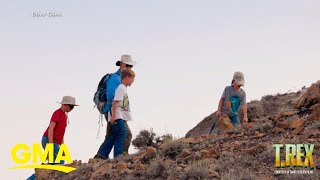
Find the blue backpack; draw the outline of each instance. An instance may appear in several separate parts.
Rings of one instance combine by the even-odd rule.
[[[109,73],[104,76],[103,77],[100,81],[98,85],[97,90],[94,95],[93,101],[95,104],[94,108],[95,107],[97,107],[98,111],[102,114],[104,114],[103,111],[103,109],[108,100],[107,101],[107,96],[106,92],[107,84],[108,79],[112,76],[112,73],[109,74]]]

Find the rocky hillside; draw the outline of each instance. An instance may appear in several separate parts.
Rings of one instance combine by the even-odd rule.
[[[305,111],[304,107],[309,108],[310,105],[300,105],[298,107],[293,103],[297,103],[297,100],[308,90],[304,87],[301,91],[289,93],[273,95],[269,95],[265,96],[259,101],[252,101],[248,103],[248,118],[249,122],[260,122],[257,126],[263,121],[267,119],[271,119],[281,113],[290,111],[292,112],[302,108],[302,111]],[[186,137],[196,137],[200,135],[208,133],[213,123],[214,113],[211,114],[199,122],[197,126],[189,131],[186,135]],[[241,120],[243,114],[240,107],[239,115]],[[313,94],[317,86],[314,86],[312,92],[307,94]],[[316,99],[316,95],[312,98]],[[316,103],[310,103],[313,104],[318,104]],[[320,97],[320,95],[317,96]],[[272,121],[267,121],[270,122]]]
[[[78,169],[68,174],[55,171],[41,170],[36,170],[37,179],[122,179],[222,179],[229,180],[234,179],[320,179],[320,100],[320,80],[311,86],[295,93],[280,94],[272,96],[265,96],[259,101],[253,101],[248,104],[248,114],[250,123],[244,125],[240,127],[230,129],[220,136],[207,134],[212,124],[212,115],[205,118],[194,128],[188,132],[185,138],[166,142],[153,147],[147,147],[143,148],[136,154],[109,160],[90,159],[88,163],[84,163],[77,161],[70,165]],[[295,174],[279,175],[274,175],[275,167],[275,151],[272,144],[286,144],[288,143],[314,144],[315,148],[313,152],[315,167],[312,174],[308,175]]]

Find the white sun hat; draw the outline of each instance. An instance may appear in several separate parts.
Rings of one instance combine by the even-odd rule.
[[[75,101],[76,101],[74,97],[70,96],[64,96],[61,102],[57,102],[61,104],[66,104],[76,106],[80,106],[78,105],[77,105]]]
[[[130,65],[134,66],[135,64],[136,66],[136,62],[131,59],[133,58],[129,55],[122,55],[120,60],[115,63],[117,64],[115,65],[120,66],[120,62]]]

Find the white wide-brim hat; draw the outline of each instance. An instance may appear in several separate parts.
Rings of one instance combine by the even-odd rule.
[[[238,71],[234,73],[233,80],[234,80],[236,85],[239,85],[244,86],[245,85],[244,74],[242,72]]]
[[[120,66],[120,62],[130,65],[134,66],[135,64],[136,66],[136,62],[132,60],[131,56],[129,55],[122,55],[120,60],[116,62],[116,66]]]
[[[61,104],[66,104],[76,106],[80,106],[78,105],[77,105],[75,101],[76,101],[74,97],[70,96],[64,96],[61,102],[57,102]]]

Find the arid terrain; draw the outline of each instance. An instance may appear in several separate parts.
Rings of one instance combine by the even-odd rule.
[[[210,136],[208,133],[213,122],[214,114],[212,114],[200,121],[198,125],[189,131],[184,138],[177,139],[167,136],[156,138],[152,132],[146,131],[140,133],[132,143],[140,149],[138,153],[112,159],[103,160],[97,159],[90,159],[88,163],[83,163],[79,160],[68,166],[72,166],[78,169],[68,174],[62,173],[57,171],[43,170],[36,170],[37,179],[89,179],[93,180],[104,179],[128,179],[128,180],[139,179],[238,179],[320,179],[320,80],[307,88],[303,88],[297,92],[273,95],[267,95],[262,97],[260,101],[252,101],[248,103],[248,115],[249,123],[227,130],[221,135],[214,134]],[[275,167],[275,150],[272,144],[314,144],[314,148],[312,156],[315,164],[315,168],[293,167],[285,168],[293,170],[308,170],[313,172],[313,174],[275,174],[274,171],[279,169]],[[281,156],[281,160],[284,160],[285,152],[282,148]],[[305,156],[301,158],[304,162]]]

